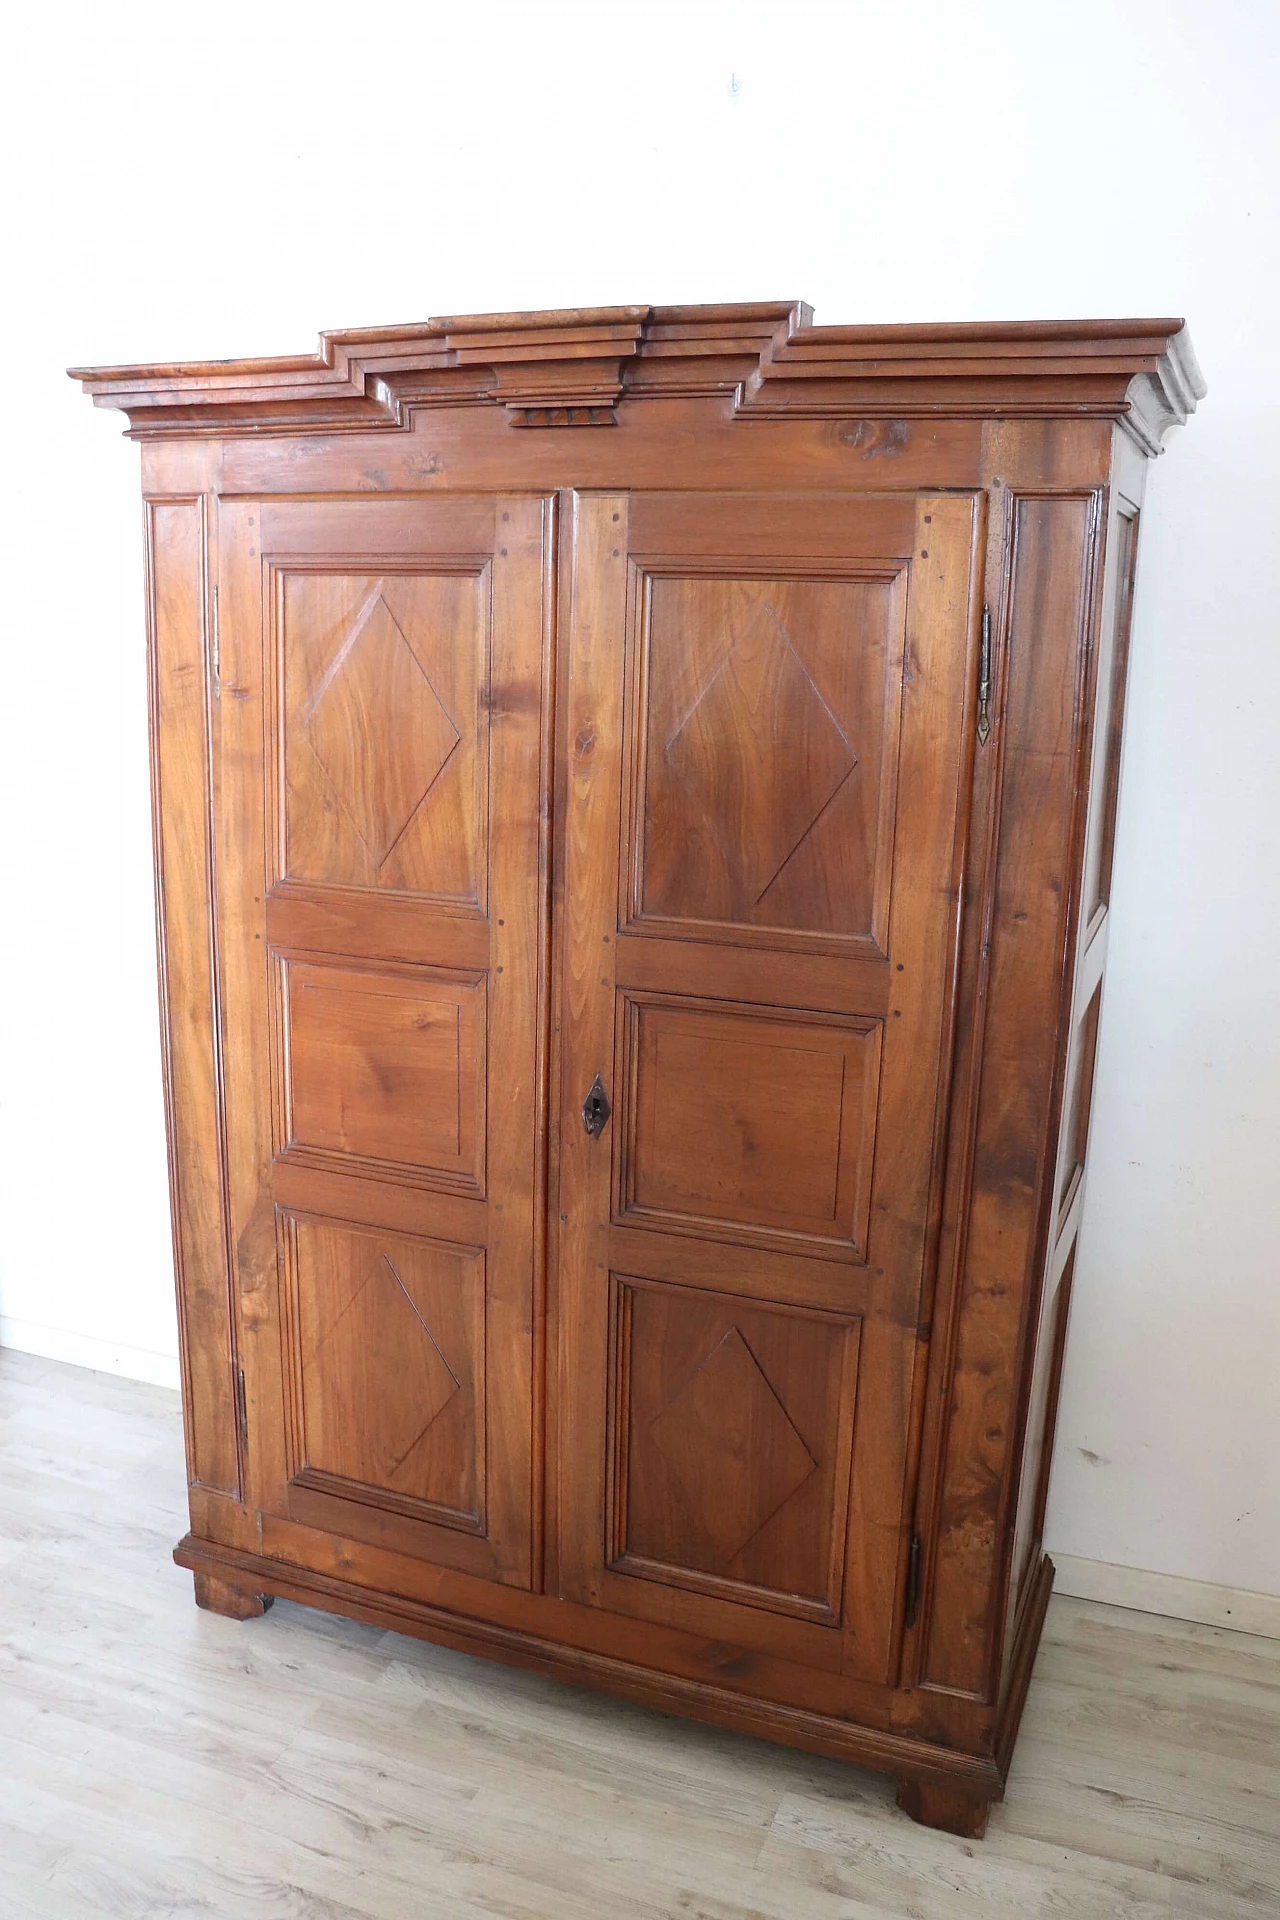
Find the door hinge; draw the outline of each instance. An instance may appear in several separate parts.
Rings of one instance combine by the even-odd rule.
[[[220,699],[220,645],[219,622],[219,602],[218,587],[213,586],[211,596],[211,622],[210,651],[213,691],[215,699]]]
[[[904,1623],[909,1630],[916,1625],[918,1606],[921,1559],[921,1542],[918,1534],[913,1534],[909,1552],[904,1598]]]
[[[248,1427],[245,1376],[242,1368],[237,1367],[234,1375],[235,1413],[237,1428],[240,1439],[242,1451],[247,1451],[248,1443]]]
[[[989,607],[984,605],[982,614],[979,664],[977,736],[979,743],[985,746],[990,734],[989,706],[991,685],[991,619]]]

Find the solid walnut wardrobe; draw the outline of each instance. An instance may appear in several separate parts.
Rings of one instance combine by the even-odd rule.
[[[1003,1784],[1053,1576],[1040,1544],[1082,1186],[1103,965],[1137,534],[1147,458],[1204,391],[1181,321],[815,328],[804,306],[741,305],[482,316],[323,337],[318,357],[101,370],[77,376],[143,442],[160,965],[192,1530],[176,1551],[205,1607],[248,1617],[278,1594],[891,1773],[915,1818],[976,1835]]]

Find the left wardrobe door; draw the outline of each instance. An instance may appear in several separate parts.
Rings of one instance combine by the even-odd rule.
[[[220,503],[217,527],[219,670],[213,695],[214,795],[229,1201],[244,1378],[247,1499],[263,1513],[263,1549],[306,1560],[308,1527],[515,1585],[530,1586],[535,1562],[535,1354],[544,1178],[545,719],[554,503],[524,496],[337,500],[243,499]]]

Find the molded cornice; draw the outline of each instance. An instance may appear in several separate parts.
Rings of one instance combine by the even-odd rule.
[[[1098,415],[1121,419],[1147,452],[1157,453],[1165,429],[1184,420],[1206,391],[1185,326],[1179,319],[817,327],[803,302],[661,308],[627,307],[470,316],[429,321],[423,325],[324,333],[315,356],[71,370],[98,405],[126,411],[134,437],[228,436],[406,428],[418,407],[500,405],[514,427],[612,426],[620,404],[650,398],[726,395],[739,419]]]

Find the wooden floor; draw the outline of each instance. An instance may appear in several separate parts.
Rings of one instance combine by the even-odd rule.
[[[0,1355],[0,1918],[91,1920],[477,1920],[883,1920],[1167,1920],[1280,1915],[1280,1643],[1062,1599],[1053,1601],[1006,1802],[994,1810],[986,1842],[971,1844],[916,1828],[895,1810],[890,1781],[706,1729],[280,1602],[266,1618],[241,1625],[198,1612],[168,1550],[185,1525],[176,1395],[8,1352]]]

